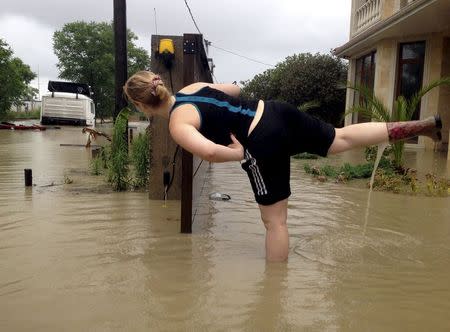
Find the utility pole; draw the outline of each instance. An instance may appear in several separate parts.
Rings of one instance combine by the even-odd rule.
[[[115,120],[120,111],[127,105],[127,103],[123,96],[123,86],[128,78],[127,63],[127,33],[126,10],[126,0],[114,0],[114,30],[115,52],[115,107],[113,117]]]
[[[41,100],[40,85],[40,78],[39,63],[38,65],[37,72],[38,88],[38,100]]]

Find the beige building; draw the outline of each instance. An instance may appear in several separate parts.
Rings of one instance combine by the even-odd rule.
[[[349,60],[348,80],[352,83],[363,84],[373,89],[375,94],[392,110],[394,101],[399,95],[410,96],[422,87],[435,80],[450,75],[450,0],[352,0],[350,38],[346,44],[335,49],[335,55]],[[440,113],[443,121],[443,142],[439,144],[439,149],[448,150],[450,119],[450,87],[440,87],[433,90],[424,97],[420,107],[415,113],[414,118],[423,118],[433,114]],[[420,137],[417,141],[412,143],[415,147],[433,148],[434,144],[429,139]],[[347,109],[360,101],[353,90],[347,90]],[[345,125],[368,120],[356,113],[346,117]]]

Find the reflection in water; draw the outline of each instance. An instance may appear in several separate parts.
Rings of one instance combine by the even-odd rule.
[[[284,306],[283,299],[285,298],[288,284],[288,266],[284,263],[267,263],[261,279],[255,286],[256,298],[254,302],[250,304],[248,320],[246,324],[248,326],[254,326],[255,329],[259,331],[285,331],[289,324],[285,319],[283,314]],[[264,320],[260,318],[264,316]]]
[[[450,307],[450,219],[449,198],[414,197],[374,192],[371,198],[370,222],[364,233],[364,220],[368,191],[365,181],[349,184],[317,183],[303,172],[303,161],[292,161],[292,196],[289,203],[289,224],[291,251],[288,263],[267,265],[264,259],[264,229],[246,177],[238,163],[213,165],[208,172],[209,179],[203,190],[203,197],[191,235],[179,234],[179,202],[168,201],[165,209],[162,201],[149,201],[145,192],[112,193],[101,177],[88,176],[87,167],[91,151],[77,147],[60,147],[60,143],[84,144],[87,137],[80,135],[80,128],[64,127],[61,131],[19,132],[0,131],[0,237],[0,331],[42,330],[223,331],[282,331],[447,330]],[[449,172],[445,159],[417,150],[406,155],[409,164],[423,174],[431,169],[443,175]],[[23,168],[33,168],[35,188],[23,188]],[[230,201],[209,201],[208,194],[219,191],[232,196]],[[329,159],[331,163],[360,158],[361,154],[355,153]],[[64,184],[64,175],[73,178],[73,184]]]

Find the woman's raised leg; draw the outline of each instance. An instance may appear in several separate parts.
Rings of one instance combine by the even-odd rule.
[[[383,123],[385,122],[371,122],[355,124],[336,129],[336,136],[328,152],[330,154],[338,153],[355,148],[378,144],[384,142],[393,142],[407,139],[421,135],[427,136],[436,141],[441,140],[440,130],[443,126],[439,116],[433,116],[422,120],[415,121],[393,122]]]

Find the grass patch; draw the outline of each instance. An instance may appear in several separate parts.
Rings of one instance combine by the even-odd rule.
[[[131,153],[130,158],[131,164],[133,168],[133,173],[134,177],[133,184],[136,187],[145,187],[148,183],[150,160],[150,141],[149,134],[146,130],[145,134],[140,133],[133,141],[131,147]]]
[[[40,119],[40,110],[37,110],[33,111],[12,111],[6,112],[3,116],[1,120],[4,121],[26,120],[31,119]]]
[[[419,179],[415,170],[402,167],[397,167],[394,161],[389,158],[391,151],[387,149],[382,156],[374,178],[374,183],[373,188],[377,190],[405,194],[448,197],[446,196],[450,196],[450,179],[439,178],[434,174],[430,173],[426,174],[424,179]],[[337,183],[345,183],[355,179],[369,179],[372,175],[376,153],[376,147],[366,149],[366,163],[356,165],[352,165],[348,163],[340,166],[322,165],[324,166],[311,165],[307,162],[304,166],[305,172],[312,175],[313,177],[322,182],[333,180]]]
[[[303,153],[301,153],[293,156],[294,159],[318,159],[319,157],[318,155],[312,154],[305,152]]]

